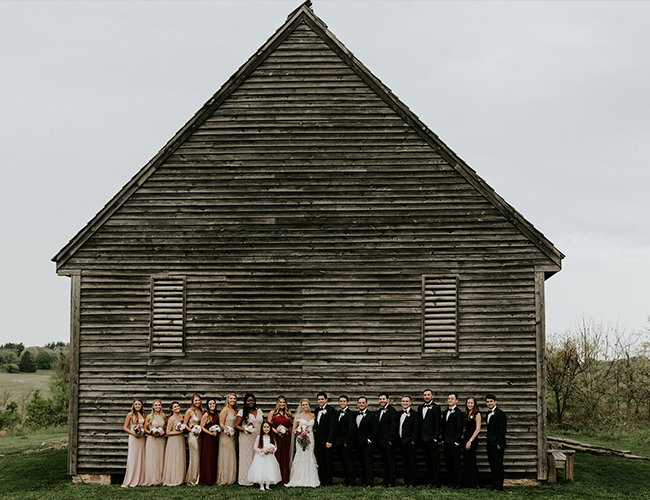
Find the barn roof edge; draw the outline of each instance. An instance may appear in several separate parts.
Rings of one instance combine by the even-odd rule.
[[[557,271],[561,270],[561,262],[565,255],[556,248],[550,241],[480,177],[476,172],[455,153],[405,104],[338,40],[323,21],[315,15],[311,8],[311,1],[307,0],[287,16],[287,20],[274,33],[221,87],[186,123],[145,166],[140,169],[119,191],[51,260],[57,263],[57,272],[80,246],[98,230],[104,223],[135,191],[176,150],[193,131],[205,121],[212,112],[214,105],[219,106],[266,58],[299,24],[305,21],[314,29],[321,32],[325,42],[342,57],[353,70],[403,119],[427,142],[448,161],[450,165],[487,199],[557,266]],[[547,277],[551,277],[552,273],[547,273]]]

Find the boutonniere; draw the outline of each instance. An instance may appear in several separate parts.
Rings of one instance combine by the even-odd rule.
[[[326,409],[322,409],[321,411],[321,415],[322,413],[323,415],[327,414],[327,410]]]
[[[410,416],[410,412],[407,412],[406,414],[406,418],[409,418]]]

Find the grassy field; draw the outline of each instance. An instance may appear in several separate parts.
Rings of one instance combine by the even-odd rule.
[[[21,409],[24,404],[28,400],[34,390],[40,389],[44,397],[50,397],[49,385],[51,370],[39,370],[34,373],[21,373],[13,374],[0,372],[0,409],[5,402],[15,401]]]
[[[68,431],[67,426],[62,428],[44,429],[40,429],[36,431],[20,431],[3,435],[0,435],[0,455],[5,455],[23,452],[26,450],[40,449],[44,443],[51,442],[58,442],[68,437]]]
[[[118,485],[100,486],[73,484],[66,474],[67,450],[51,450],[42,452],[26,454],[17,451],[0,458],[0,497],[4,500],[19,500],[42,499],[46,500],[133,499],[143,500],[160,498],[184,500],[202,500],[208,497],[226,499],[261,499],[294,500],[316,495],[321,500],[365,499],[386,500],[397,498],[402,500],[439,499],[448,500],[479,500],[506,497],[513,500],[540,499],[582,499],[597,500],[650,499],[650,462],[629,460],[615,457],[600,457],[582,454],[576,456],[575,481],[534,487],[507,487],[505,493],[498,493],[487,490],[454,490],[447,488],[432,490],[423,487],[412,489],[400,487],[389,489],[378,487],[368,489],[337,486],[317,489],[290,489],[278,487],[268,492],[262,492],[254,487],[225,486],[205,487],[143,487],[124,489]]]
[[[567,438],[595,445],[603,446],[620,450],[629,450],[634,454],[646,457],[650,457],[650,428],[646,429],[638,429],[632,432],[622,429],[616,429],[595,431],[586,433],[581,433],[569,431],[562,431],[555,429],[549,430],[549,435],[562,438]]]

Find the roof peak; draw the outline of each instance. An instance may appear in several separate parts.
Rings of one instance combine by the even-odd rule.
[[[305,9],[309,9],[309,11],[313,14],[312,4],[311,0],[307,0],[303,3],[293,11],[287,16],[287,21],[300,11]]]

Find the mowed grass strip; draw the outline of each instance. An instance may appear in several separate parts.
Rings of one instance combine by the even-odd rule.
[[[230,499],[250,499],[297,500],[316,496],[321,500],[367,499],[380,500],[460,499],[475,500],[505,498],[516,500],[536,499],[579,499],[597,500],[650,499],[650,462],[630,460],[616,457],[601,457],[582,454],[576,455],[575,482],[564,482],[561,478],[559,484],[534,487],[507,487],[504,494],[487,490],[454,490],[444,487],[438,491],[422,487],[411,489],[400,487],[387,489],[380,486],[369,489],[338,486],[315,489],[299,489],[279,487],[263,493],[256,487],[224,486],[204,487],[198,486],[122,488],[118,485],[104,486],[73,484],[66,472],[67,450],[51,450],[31,454],[18,453],[0,457],[0,497],[4,500],[60,500],[119,499],[158,500],[162,498],[174,500],[203,500],[207,498]]]

